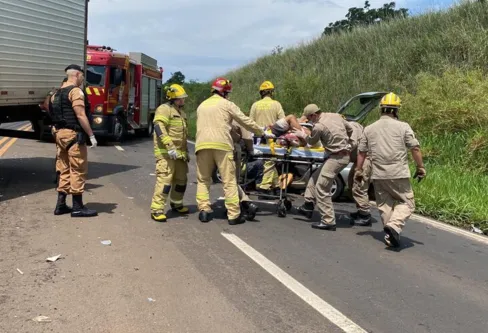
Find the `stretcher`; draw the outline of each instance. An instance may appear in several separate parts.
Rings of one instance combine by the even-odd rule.
[[[288,186],[293,179],[293,175],[290,171],[292,164],[299,164],[307,166],[312,174],[312,169],[326,160],[327,156],[324,148],[290,147],[282,147],[273,143],[269,144],[262,143],[254,144],[254,150],[260,153],[250,156],[243,154],[235,160],[237,165],[242,165],[252,160],[273,161],[277,166],[280,179],[279,194],[265,194],[261,192],[244,190],[247,195],[259,196],[259,197],[278,200],[276,209],[278,217],[286,217],[288,211],[292,210],[292,202],[289,197],[288,190]],[[238,180],[244,180],[238,184],[245,188],[249,183],[246,173],[242,177],[238,176]],[[272,170],[265,170],[266,173]],[[242,168],[236,168],[238,171]]]

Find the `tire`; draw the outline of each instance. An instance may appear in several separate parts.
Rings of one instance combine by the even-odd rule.
[[[149,138],[153,137],[154,129],[153,118],[155,117],[150,117],[149,124],[148,122],[148,127],[145,132],[145,135]]]
[[[285,218],[287,214],[287,210],[284,203],[282,202],[281,201],[278,205],[277,209],[277,213],[278,217]]]
[[[214,184],[222,183],[222,180],[219,173],[218,168],[215,168],[212,174],[212,179]]]
[[[337,176],[336,176],[334,180],[333,186],[331,190],[332,194],[332,201],[336,201],[342,196],[344,189],[344,184],[341,178]]]
[[[292,202],[290,200],[286,199],[284,201],[284,205],[286,209],[286,211],[290,211],[292,208]]]
[[[120,116],[117,116],[115,125],[114,126],[114,140],[118,142],[122,142],[125,138],[127,134],[127,124],[124,118]]]

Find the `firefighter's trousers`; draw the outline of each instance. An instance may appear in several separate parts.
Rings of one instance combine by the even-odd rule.
[[[269,190],[278,187],[279,182],[278,175],[278,171],[277,171],[275,162],[271,161],[265,161],[264,166],[264,170],[262,180],[260,184],[259,183],[257,187],[262,190]]]
[[[405,178],[401,179],[373,179],[377,206],[384,226],[389,225],[399,234],[401,233],[405,225],[405,222],[415,210],[415,206],[414,193],[409,178]]]
[[[57,152],[56,169],[59,173],[59,180],[57,188],[57,192],[62,192],[68,194],[82,194],[84,191],[88,167],[87,152],[87,148],[86,144],[77,144],[77,132],[70,129],[60,129],[54,131]]]
[[[167,198],[170,197],[170,202],[173,207],[183,207],[183,199],[187,185],[188,163],[184,160],[181,159],[173,160],[168,157],[163,157],[156,162],[156,177],[157,177],[151,205],[151,210],[153,213],[160,212],[164,213],[164,210]]]
[[[209,192],[212,181],[212,174],[216,165],[222,179],[225,201],[225,206],[227,210],[228,219],[237,219],[240,215],[240,210],[238,188],[236,178],[236,167],[234,159],[234,153],[231,151],[227,151],[212,149],[204,149],[196,152],[197,176],[197,188],[196,199],[199,211],[211,211],[210,193]]]
[[[363,175],[363,182],[358,182],[354,178],[352,188],[352,194],[354,199],[356,203],[356,207],[361,214],[366,215],[370,214],[370,207],[368,191],[370,184],[371,177],[372,171],[372,160],[368,157],[364,160],[363,169],[362,167]],[[355,170],[356,166],[355,162],[351,170]],[[352,171],[351,174],[355,174]]]
[[[318,211],[320,212],[322,223],[329,224],[335,224],[335,214],[332,199],[332,192],[331,194],[334,178],[346,167],[349,162],[349,155],[330,155],[321,168],[315,187],[315,199]]]

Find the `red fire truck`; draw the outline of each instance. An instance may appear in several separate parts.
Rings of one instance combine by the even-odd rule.
[[[111,47],[87,45],[86,74],[86,91],[91,105],[92,119],[92,128],[96,137],[121,141],[129,133],[140,134],[151,137],[154,129],[152,122],[156,108],[161,104],[161,93],[163,69],[157,65],[157,61],[143,53],[131,52],[127,54],[117,53]]]

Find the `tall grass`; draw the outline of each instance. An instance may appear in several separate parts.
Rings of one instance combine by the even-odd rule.
[[[324,110],[335,111],[341,103],[356,94],[367,91],[393,91],[399,93],[404,101],[400,116],[410,123],[420,139],[425,157],[428,174],[426,180],[415,186],[418,212],[452,223],[465,226],[473,222],[488,230],[488,203],[484,199],[488,190],[488,81],[486,77],[488,58],[488,4],[464,2],[457,6],[441,12],[434,12],[377,26],[357,29],[350,33],[327,36],[285,51],[281,54],[262,57],[243,67],[224,75],[233,81],[234,91],[231,98],[246,112],[258,97],[258,86],[264,80],[271,80],[277,88],[275,96],[282,104],[286,113],[299,114],[307,103],[316,103]],[[208,95],[208,84],[204,90],[196,84],[194,97],[190,94],[187,110],[194,111],[199,101]],[[366,121],[371,122],[377,119],[378,114],[373,112]]]

